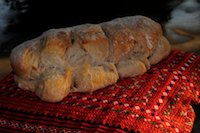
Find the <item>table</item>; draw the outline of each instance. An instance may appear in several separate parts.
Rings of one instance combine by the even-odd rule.
[[[12,69],[11,68],[10,64],[9,57],[1,57],[0,60],[0,80],[4,78],[4,76],[11,72]]]

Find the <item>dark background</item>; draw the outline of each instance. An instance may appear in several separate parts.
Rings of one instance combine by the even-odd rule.
[[[182,0],[176,0],[176,2],[171,0],[133,0],[129,1],[125,0],[117,0],[113,1],[109,0],[95,0],[91,1],[85,0],[51,0],[47,1],[43,0],[28,0],[29,9],[27,13],[21,16],[22,22],[20,27],[18,24],[18,28],[22,28],[26,30],[28,29],[31,30],[43,30],[51,28],[59,27],[63,27],[75,25],[83,23],[97,23],[109,20],[114,18],[119,17],[134,15],[138,14],[147,16],[152,18],[157,21],[162,22],[167,20],[170,12],[172,8],[172,4],[177,5],[175,4]]]

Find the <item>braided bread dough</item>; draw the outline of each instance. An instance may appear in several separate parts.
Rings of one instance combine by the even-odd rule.
[[[15,80],[19,87],[25,90],[29,90],[33,92],[43,100],[49,102],[58,102],[67,96],[69,92],[91,92],[109,85],[116,83],[119,78],[131,77],[143,74],[150,68],[150,66],[157,63],[164,58],[170,53],[170,46],[168,41],[163,35],[160,24],[144,16],[128,16],[130,17],[119,18],[106,22],[98,24],[84,24],[72,27],[56,29],[51,29],[45,32],[40,36],[34,39],[24,42],[13,49],[10,56],[11,65],[15,74]]]

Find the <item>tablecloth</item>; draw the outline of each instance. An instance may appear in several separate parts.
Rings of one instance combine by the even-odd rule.
[[[0,81],[0,131],[5,132],[139,132],[143,133],[150,132],[158,133],[167,132],[173,132],[182,133],[191,132],[194,123],[195,113],[191,105],[200,103],[200,57],[194,53],[184,52],[173,50],[168,57],[157,64],[152,66],[145,74],[130,78],[121,79],[115,84],[98,90],[91,93],[82,93],[76,92],[70,93],[63,101],[56,103],[50,103],[42,101],[33,93],[29,91],[19,89],[13,79],[13,73],[8,74],[4,79]]]

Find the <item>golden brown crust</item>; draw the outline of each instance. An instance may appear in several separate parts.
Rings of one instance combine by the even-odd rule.
[[[103,23],[101,26],[104,31],[107,35],[108,39],[109,37],[111,47],[110,49],[110,53],[109,57],[110,55],[109,59],[116,63],[133,48],[135,44],[135,39],[132,33],[129,28],[125,27],[123,24],[117,23],[110,21],[112,22]]]
[[[92,24],[89,24],[85,25],[80,27],[80,26],[75,27],[74,30],[73,30],[77,40],[78,40],[78,42],[84,50],[88,52],[95,60],[103,61],[108,57],[109,53],[109,44],[108,39],[105,35],[103,31],[99,25]]]
[[[85,64],[78,70],[79,72],[75,79],[76,86],[75,91],[82,92],[91,92],[109,85],[116,83],[118,79],[119,78],[118,73],[114,64],[112,63],[105,63],[98,66],[92,66],[89,64]]]
[[[66,49],[71,46],[70,31],[71,30],[64,30],[66,31],[51,29],[53,30],[50,30],[46,32],[42,35],[40,39],[41,43],[40,45],[42,45],[41,52],[42,53],[50,53],[52,55],[58,55],[62,57],[64,57]]]
[[[34,40],[28,41],[20,45],[14,49],[13,50],[11,56],[10,54],[10,59],[11,65],[13,69],[13,70],[17,76],[19,76],[23,78],[28,78],[30,77],[31,69],[29,68],[34,67],[32,68],[37,67],[38,62],[38,53],[39,47],[37,47],[37,43],[38,43],[37,39],[32,39]]]
[[[70,90],[71,80],[71,71],[68,67],[64,72],[53,69],[49,70],[42,74],[40,80],[38,81],[38,85],[36,89],[35,88],[35,93],[43,100],[49,102],[56,102],[60,101],[65,97],[67,96]]]
[[[169,55],[170,51],[171,51],[171,47],[168,40],[164,37],[162,36],[159,41],[158,44],[158,45],[154,52],[149,58],[149,60],[150,64],[155,65],[153,64],[157,64],[157,63],[168,55]]]
[[[168,41],[162,34],[162,30],[160,25],[154,21],[144,16],[134,16],[130,17],[127,17],[115,19],[111,21],[98,24],[87,24],[61,29],[53,29],[46,32],[37,38],[26,42],[14,48],[10,56],[11,65],[15,74],[15,80],[20,88],[35,92],[42,100],[49,102],[59,102],[71,92],[77,91],[80,92],[90,92],[107,86],[116,83],[119,78],[131,77],[143,74],[149,69],[151,65],[157,63],[168,55],[170,51],[170,46]]]

